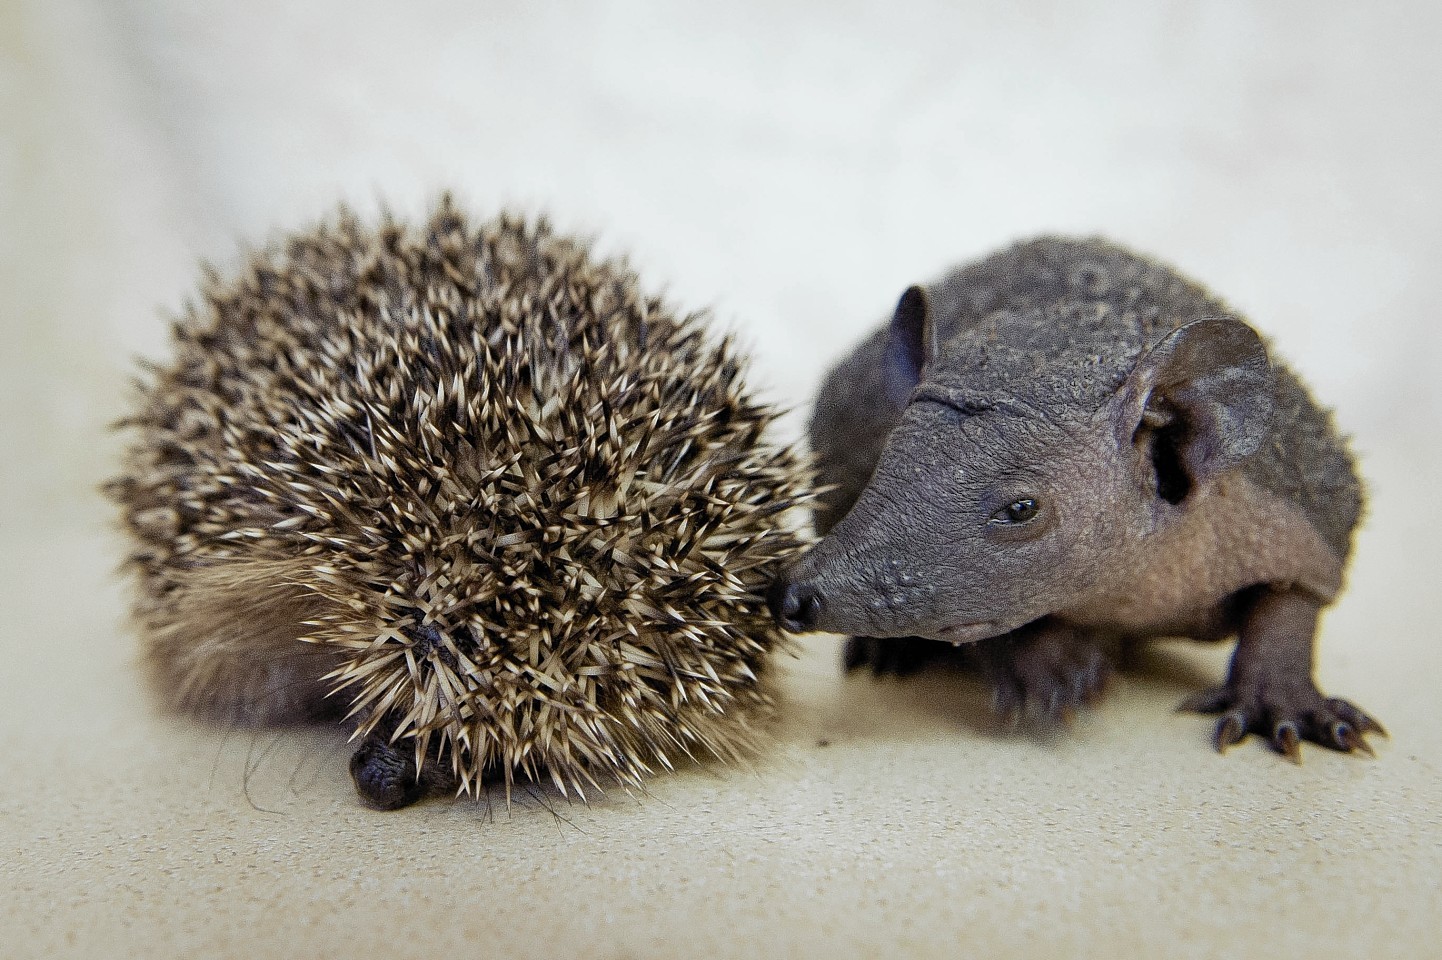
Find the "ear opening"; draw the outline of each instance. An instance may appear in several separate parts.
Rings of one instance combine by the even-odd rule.
[[[924,368],[936,353],[935,335],[928,298],[923,288],[913,285],[904,292],[899,301],[889,328],[884,362],[885,366],[884,375],[888,397],[895,406],[902,406],[920,381]]]
[[[1123,406],[1123,428],[1120,440],[1131,445],[1150,466],[1156,495],[1170,504],[1179,505],[1190,493],[1194,485],[1183,458],[1184,426],[1167,406],[1164,399],[1153,394],[1142,397],[1132,393],[1133,384],[1129,384]]]
[[[1121,440],[1131,444],[1147,459],[1155,475],[1157,496],[1171,504],[1182,503],[1197,485],[1244,461],[1261,445],[1271,425],[1273,372],[1262,341],[1248,325],[1230,317],[1197,320],[1172,332],[1141,358],[1121,393],[1120,416]]]
[[[1193,482],[1186,469],[1181,453],[1182,438],[1176,425],[1157,429],[1149,429],[1147,438],[1137,438],[1149,448],[1149,457],[1154,473],[1156,495],[1172,505],[1180,504],[1191,493]]]

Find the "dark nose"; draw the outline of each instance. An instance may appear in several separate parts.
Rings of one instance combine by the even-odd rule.
[[[783,576],[772,587],[768,596],[768,606],[779,625],[788,632],[801,633],[813,630],[819,618],[823,604],[822,596],[818,590],[803,583],[793,583]]]

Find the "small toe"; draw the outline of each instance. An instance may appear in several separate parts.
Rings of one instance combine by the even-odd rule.
[[[1219,719],[1214,730],[1214,744],[1218,753],[1224,753],[1230,747],[1241,741],[1247,734],[1248,723],[1246,713],[1240,710],[1233,710]]]
[[[1099,651],[1095,651],[1095,655],[1088,665],[1086,671],[1086,690],[1084,699],[1087,704],[1093,705],[1100,701],[1105,693],[1112,676],[1112,667],[1110,661]]]
[[[1293,762],[1299,764],[1301,763],[1300,743],[1301,739],[1297,723],[1291,720],[1283,720],[1274,726],[1271,739],[1274,748]]]
[[[993,689],[993,705],[998,714],[1012,722],[1025,715],[1047,722],[1071,724],[1081,708],[1097,702],[1110,672],[1110,663],[1103,649],[1090,640],[1053,630],[1034,635],[1001,638],[986,642],[977,649]]]
[[[1325,702],[1331,710],[1350,724],[1355,729],[1362,734],[1376,733],[1384,737],[1390,736],[1379,722],[1346,700],[1338,698],[1330,698]]]
[[[1327,731],[1328,741],[1326,745],[1343,752],[1359,751],[1373,757],[1375,753],[1371,746],[1367,743],[1363,734],[1346,721],[1337,721],[1330,726]]]
[[[1106,658],[1099,650],[1091,649],[1083,657],[1081,661],[1073,665],[1068,677],[1070,699],[1073,706],[1094,705],[1100,700],[1110,673],[1110,666]]]
[[[1181,711],[1222,714],[1214,729],[1214,744],[1220,753],[1252,733],[1266,737],[1272,749],[1296,763],[1301,763],[1301,743],[1305,740],[1342,752],[1374,754],[1365,737],[1368,732],[1380,732],[1380,724],[1348,702],[1335,698],[1324,698],[1309,684],[1303,689],[1273,686],[1237,690],[1230,683],[1195,694],[1178,706]]]
[[[1014,727],[1019,723],[1025,703],[1025,695],[1021,684],[1011,675],[1003,674],[992,678],[992,711],[1004,726],[1009,728]]]
[[[1058,719],[1065,703],[1065,688],[1057,676],[1046,675],[1031,679],[1027,684],[1027,706],[1035,716],[1043,717],[1053,721]]]

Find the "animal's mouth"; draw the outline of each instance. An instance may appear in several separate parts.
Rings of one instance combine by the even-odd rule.
[[[969,643],[989,638],[1003,631],[995,621],[986,621],[984,622],[957,624],[941,628],[937,631],[935,639],[958,645]]]

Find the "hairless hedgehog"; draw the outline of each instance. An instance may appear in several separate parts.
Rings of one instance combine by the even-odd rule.
[[[787,630],[847,633],[846,666],[905,673],[956,643],[989,675],[998,711],[1062,717],[1096,698],[1119,648],[1155,637],[1239,638],[1225,682],[1185,701],[1185,709],[1220,714],[1213,737],[1219,751],[1255,732],[1296,761],[1303,738],[1342,751],[1370,751],[1364,735],[1382,728],[1361,709],[1320,692],[1312,677],[1318,613],[1338,595],[1363,500],[1354,462],[1327,413],[1289,369],[1272,359],[1258,334],[1219,299],[1169,267],[1100,239],[1042,238],[1024,242],[903,294],[891,322],[865,340],[825,381],[809,429],[826,492],[815,520],[822,539],[778,578],[770,596],[773,612]]]

